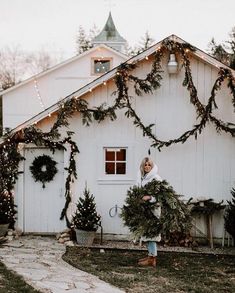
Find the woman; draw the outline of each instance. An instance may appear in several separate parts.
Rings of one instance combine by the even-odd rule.
[[[157,174],[158,170],[158,168],[149,157],[146,157],[142,160],[138,174],[137,184],[142,187],[146,185],[148,183],[155,179],[155,180],[162,181],[162,178]],[[161,241],[161,237],[162,236],[158,235],[157,236],[153,238],[149,238],[141,237],[141,241],[147,241],[148,256],[145,258],[138,260],[138,264],[142,266],[151,266],[156,267],[157,259],[157,243],[155,243]],[[154,208],[152,211],[154,217],[160,218],[161,212],[161,206],[156,203],[156,199],[153,196],[149,195],[145,195],[141,198],[145,201],[149,201],[151,203],[155,203]]]

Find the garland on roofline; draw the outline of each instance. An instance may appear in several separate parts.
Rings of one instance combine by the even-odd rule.
[[[108,106],[104,103],[97,107],[89,109],[87,101],[77,97],[68,100],[60,105],[60,109],[57,112],[57,119],[49,132],[43,132],[39,129],[33,126],[24,129],[12,135],[6,135],[4,143],[0,147],[0,166],[2,170],[0,188],[9,192],[13,189],[14,184],[18,177],[18,166],[20,161],[24,159],[20,154],[18,148],[20,143],[33,143],[38,146],[46,146],[53,152],[57,149],[62,150],[66,150],[64,144],[66,143],[70,145],[71,152],[69,161],[68,174],[65,185],[65,205],[61,213],[61,219],[66,218],[68,228],[70,225],[66,212],[71,200],[71,183],[77,178],[75,156],[79,151],[76,144],[71,137],[73,133],[68,131],[67,137],[60,141],[59,128],[63,126],[68,127],[70,118],[74,112],[80,112],[82,116],[82,120],[83,124],[88,126],[94,121],[100,122],[108,118],[112,121],[116,119],[116,110],[126,108],[125,116],[131,119],[132,117],[134,125],[142,130],[144,136],[148,136],[152,141],[152,146],[160,149],[180,142],[183,143],[191,136],[197,137],[205,126],[210,121],[215,125],[217,132],[224,131],[235,137],[235,124],[223,121],[213,116],[211,111],[218,106],[215,100],[216,94],[221,88],[222,83],[228,79],[228,86],[232,95],[232,103],[235,111],[235,80],[230,70],[224,68],[220,68],[217,78],[213,86],[207,105],[203,105],[200,101],[192,77],[188,52],[196,50],[190,44],[184,44],[170,40],[165,40],[153,55],[153,63],[150,71],[143,80],[130,73],[138,67],[136,63],[131,64],[127,63],[121,64],[118,68],[115,78],[117,89],[114,93],[116,97],[112,106]],[[132,98],[129,94],[128,82],[132,84],[137,96],[141,96],[144,93],[151,93],[161,86],[161,82],[162,78],[161,59],[166,50],[173,52],[178,52],[182,59],[183,66],[185,70],[185,76],[182,85],[186,87],[190,94],[190,101],[195,107],[199,122],[192,129],[187,131],[177,138],[166,141],[159,140],[154,134],[152,130],[153,124],[146,126],[144,125],[132,106],[131,102]]]
[[[190,101],[195,107],[199,119],[199,123],[195,124],[193,128],[187,131],[177,138],[166,141],[159,140],[152,132],[152,127],[156,124],[151,124],[147,126],[144,125],[139,117],[136,113],[131,104],[131,98],[128,94],[127,80],[135,81],[139,78],[133,78],[128,74],[129,68],[125,68],[121,67],[116,77],[116,84],[119,91],[119,97],[126,99],[126,106],[127,110],[125,114],[128,118],[132,116],[134,125],[142,130],[144,135],[148,136],[153,142],[151,146],[153,147],[157,147],[160,151],[163,146],[167,147],[173,144],[180,143],[178,142],[184,143],[189,137],[194,136],[196,140],[199,133],[200,134],[205,126],[210,121],[215,125],[217,133],[218,132],[224,131],[231,134],[234,138],[235,134],[235,123],[223,122],[222,120],[218,119],[211,114],[213,107],[218,108],[215,99],[216,94],[221,88],[221,86],[225,79],[228,79],[228,86],[230,89],[232,96],[232,102],[235,110],[235,80],[230,70],[221,67],[218,73],[218,77],[215,82],[212,89],[210,98],[208,100],[208,104],[205,106],[201,103],[198,97],[196,88],[193,82],[190,66],[190,61],[188,57],[188,52],[196,50],[189,44],[184,44],[168,40],[163,42],[163,46],[154,53],[158,66],[156,67],[158,72],[156,76],[159,81],[160,71],[160,61],[164,50],[166,49],[170,51],[179,52],[183,61],[183,66],[185,69],[185,77],[183,81],[183,86],[186,86],[190,94]],[[136,95],[138,96],[143,92],[144,84],[143,80],[141,80],[142,89],[138,88],[134,85]],[[148,83],[145,87],[148,88]],[[123,75],[123,78],[119,77]]]

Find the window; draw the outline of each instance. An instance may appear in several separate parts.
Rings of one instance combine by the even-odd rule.
[[[96,58],[98,59],[93,59],[93,74],[103,74],[107,72],[111,69],[111,59],[103,58],[98,58],[100,59]]]
[[[124,148],[106,148],[104,149],[105,155],[105,174],[109,175],[110,174],[126,174],[126,149]]]

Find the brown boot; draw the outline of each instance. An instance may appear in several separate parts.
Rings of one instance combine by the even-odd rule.
[[[147,257],[139,259],[138,262],[138,264],[142,262],[147,260],[149,257],[148,255]]]
[[[148,256],[148,258],[144,259],[146,260],[140,261],[137,263],[141,266],[151,266],[156,267],[157,261],[157,260],[156,256]]]

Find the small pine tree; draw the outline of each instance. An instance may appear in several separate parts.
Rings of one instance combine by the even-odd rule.
[[[232,235],[232,236],[235,241],[235,190],[234,187],[231,191],[232,196],[232,200],[231,201],[227,201],[228,203],[228,205],[225,211],[224,219],[225,221],[225,228],[228,233]],[[235,243],[234,244],[235,246]]]
[[[14,227],[16,211],[14,201],[12,194],[6,191],[0,193],[0,224],[10,224],[10,228],[12,228]]]
[[[72,224],[74,228],[86,231],[97,231],[99,224],[100,226],[100,221],[101,217],[97,214],[95,200],[94,202],[94,197],[86,187],[84,191],[84,198],[80,197],[79,198],[77,204],[77,208],[75,213],[72,219]]]

